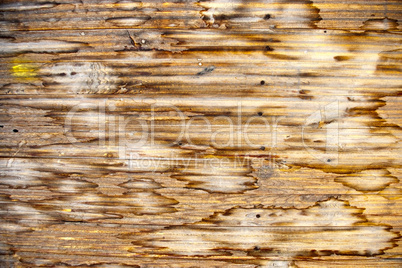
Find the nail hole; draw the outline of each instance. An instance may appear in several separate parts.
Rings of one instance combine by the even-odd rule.
[[[70,75],[76,75],[76,72],[71,72]]]
[[[273,51],[274,49],[269,46],[266,46],[265,49],[267,51]]]
[[[261,146],[260,149],[261,150],[265,150],[265,146]]]
[[[13,132],[17,133],[18,131],[18,129],[13,129]]]
[[[264,20],[268,20],[272,17],[271,16],[270,14],[267,14],[264,16]]]
[[[264,114],[262,112],[258,112],[258,116],[262,116]]]
[[[327,159],[327,162],[331,162],[331,159]]]
[[[259,213],[258,215],[257,213],[256,218],[260,218],[261,217]]]
[[[256,246],[254,248],[255,251],[259,251],[260,249],[260,247]]]
[[[261,85],[265,85],[265,81],[263,80],[261,80],[260,83]]]
[[[182,144],[182,142],[179,142],[178,145],[181,146]]]
[[[327,33],[326,29],[325,31],[324,29],[324,33]]]

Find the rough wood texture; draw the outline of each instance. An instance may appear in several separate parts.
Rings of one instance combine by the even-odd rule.
[[[216,0],[194,1],[65,0],[31,1],[3,0],[0,5],[0,215],[0,267],[364,267],[402,267],[401,167],[402,3],[398,0],[343,1],[325,0]]]

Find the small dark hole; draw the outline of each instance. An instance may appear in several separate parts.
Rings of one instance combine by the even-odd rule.
[[[13,132],[17,133],[18,131],[18,129],[13,129]]]
[[[268,20],[272,17],[271,16],[270,14],[267,14],[264,16],[264,20]]]
[[[265,146],[261,146],[260,149],[261,150],[265,150]]]
[[[259,251],[260,249],[260,247],[256,246],[254,248],[255,251]]]
[[[5,126],[1,125],[0,124],[0,128],[3,128]]]
[[[267,51],[273,51],[274,49],[269,46],[266,46],[265,49]]]
[[[69,73],[72,75],[76,75],[78,73],[74,72]]]
[[[331,159],[327,159],[327,162],[331,162]]]
[[[324,29],[324,33],[327,33],[326,29],[325,31]]]
[[[262,116],[264,114],[262,112],[258,112],[258,116]]]
[[[181,146],[182,144],[182,142],[179,142],[178,145]]]
[[[66,76],[66,73],[61,73],[58,75],[62,76]]]
[[[263,80],[261,81],[260,82],[261,85],[265,85],[265,81]]]
[[[260,218],[261,217],[259,213],[258,215],[257,213],[256,218]]]

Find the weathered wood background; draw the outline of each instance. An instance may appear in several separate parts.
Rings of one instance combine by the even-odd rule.
[[[398,0],[253,0],[171,0],[130,1],[126,0],[59,0],[33,1],[2,0],[0,6],[0,130],[1,134],[0,157],[0,267],[370,267],[402,267],[401,170],[402,2]]]

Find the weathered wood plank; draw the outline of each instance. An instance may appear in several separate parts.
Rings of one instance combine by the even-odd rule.
[[[116,236],[115,229],[123,227],[118,225],[96,225],[97,231],[93,232],[94,225],[72,224],[66,224],[53,226],[49,229],[39,230],[35,233],[25,233],[24,237],[31,237],[46,244],[49,240],[53,242],[40,247],[30,243],[21,236],[13,236],[13,242],[22,248],[19,259],[24,263],[52,265],[59,261],[63,264],[71,265],[108,263],[117,264],[135,264],[163,259],[166,261],[173,260],[179,263],[191,262],[195,260],[207,263],[220,262],[245,265],[249,264],[270,265],[283,262],[286,267],[299,260],[303,262],[308,255],[315,258],[315,262],[327,263],[349,264],[353,262],[379,264],[394,263],[390,254],[390,260],[372,259],[383,244],[378,236],[378,244],[364,244],[373,233],[370,227],[352,228],[326,228],[328,237],[314,238],[315,229],[307,228],[292,228],[294,235],[286,238],[286,228],[249,228],[247,232],[240,228],[232,229],[202,228],[187,232],[183,230],[159,227],[147,228],[140,228],[133,226],[125,226],[126,234]],[[353,253],[356,256],[341,256],[341,250],[333,253],[329,250],[306,252],[296,250],[315,245],[319,240],[324,241],[323,245],[327,244],[327,248],[345,248],[356,246],[364,249],[365,251]],[[170,243],[178,248],[155,248],[143,246],[144,240],[138,243],[139,239],[154,235],[163,237],[160,243]],[[208,249],[214,247],[219,240],[228,240],[227,236],[219,235],[234,231],[238,240],[242,239],[251,242],[243,246],[248,249],[239,248],[239,243],[228,242],[225,247],[221,247],[211,251]],[[331,235],[339,232],[353,236],[361,234],[356,240],[362,244],[346,244]],[[281,250],[274,252],[263,247],[269,241],[274,244],[281,245],[283,250],[290,249],[285,255],[280,256]],[[105,250],[106,247],[109,251],[108,256],[99,256],[97,260],[92,255]],[[99,234],[108,237],[106,244],[97,243]],[[202,251],[193,251],[186,257],[180,256],[184,252],[197,249]],[[175,238],[170,236],[171,230],[179,232]],[[180,241],[193,239],[190,244],[184,245]],[[286,243],[286,239],[295,239],[295,243]],[[252,235],[253,231],[259,233],[259,239]],[[52,236],[46,236],[47,231],[51,231]],[[261,247],[258,246],[257,242],[262,242]],[[45,259],[36,259],[42,255]],[[364,259],[365,254],[371,257]],[[304,241],[297,240],[302,237]],[[295,255],[299,255],[292,261]],[[76,256],[73,260],[70,256]],[[74,247],[73,244],[81,245]],[[244,256],[241,252],[245,252]]]
[[[16,1],[6,0],[0,5],[0,267],[7,267],[400,267],[402,258],[400,242],[402,226],[401,141],[402,6],[399,0],[348,1],[316,0],[289,1],[285,0],[136,1],[100,0]]]
[[[386,17],[389,21],[387,29],[394,30],[400,30],[400,9],[398,0],[367,1],[346,1],[340,4],[332,1],[314,1],[304,0],[296,2],[291,2],[283,0],[269,1],[243,1],[239,0],[231,1],[226,0],[214,1],[183,1],[158,1],[131,2],[123,1],[50,1],[43,3],[32,3],[28,1],[22,1],[18,3],[11,1],[6,1],[0,8],[2,12],[2,27],[11,30],[43,30],[66,29],[119,28],[141,28],[145,29],[170,28],[201,28],[206,27],[235,28],[246,28],[250,26],[254,29],[267,28],[291,28],[300,27],[307,28],[316,27],[342,29],[383,29],[383,26],[377,24],[378,20]]]

